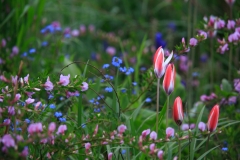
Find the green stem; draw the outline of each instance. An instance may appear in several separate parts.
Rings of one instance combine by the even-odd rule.
[[[168,95],[167,98],[167,104],[166,117],[166,129],[168,126],[168,115],[169,107],[169,103],[170,95]]]
[[[181,140],[179,140],[178,156],[179,156],[178,159],[179,160],[181,160]],[[178,139],[180,136],[180,124],[179,127],[179,136]]]
[[[78,119],[77,123],[78,121],[78,126],[81,126],[82,122],[83,109],[82,102],[82,94],[80,94],[78,101]]]
[[[213,38],[211,38],[210,41],[210,52],[211,56],[210,63],[210,76],[211,88],[212,91],[213,87],[214,77],[213,74],[214,76],[213,68],[214,64],[213,66],[214,61],[213,48]]]
[[[210,137],[210,132],[208,135],[208,139],[206,145],[205,152],[209,151],[208,150],[209,141]],[[205,156],[204,160],[206,160],[206,157],[208,156]]]
[[[232,64],[232,60],[233,48],[231,44],[230,47],[230,51],[229,60],[228,69],[229,67],[228,74],[228,80],[231,81],[231,76]]]
[[[158,133],[158,122],[159,116],[158,118],[159,110],[159,100],[160,92],[159,94],[160,86],[160,78],[158,78],[157,85],[157,100],[156,113],[156,133]]]

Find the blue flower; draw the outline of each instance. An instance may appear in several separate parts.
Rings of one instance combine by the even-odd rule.
[[[121,89],[122,94],[123,93],[126,93],[126,89],[124,88],[125,89]]]
[[[48,97],[48,99],[53,99],[54,97],[51,93]]]
[[[113,90],[113,88],[111,87],[106,87],[105,90],[107,92],[112,92]]]
[[[198,77],[199,75],[199,73],[197,72],[193,72],[192,75],[194,77]]]
[[[81,127],[84,128],[86,127],[86,124],[82,124]]]
[[[126,153],[126,150],[124,149],[122,149],[121,153],[124,154]]]
[[[27,54],[29,53],[25,52],[20,56],[23,57],[27,57],[29,55]]]
[[[142,71],[146,71],[146,67],[142,67],[141,66],[140,71],[144,72]]]
[[[125,74],[128,75],[129,75],[134,72],[134,69],[130,67],[129,67]]]
[[[94,103],[95,99],[94,101],[94,98],[88,101],[91,103]]]
[[[162,39],[162,34],[159,32],[155,34],[155,45],[156,49],[160,47],[161,45],[163,49],[164,47],[165,49],[166,43],[167,42]]]
[[[64,97],[60,97],[60,99],[62,102],[65,98]]]
[[[101,112],[101,109],[99,108],[94,108],[94,112],[97,113]]]
[[[58,117],[62,117],[62,113],[60,112],[55,112],[54,116],[55,114],[55,117],[60,118]]]
[[[29,119],[25,119],[24,121],[29,124],[31,121]]]
[[[104,64],[102,68],[105,69],[109,67],[111,65],[107,64]]]
[[[50,103],[49,108],[54,109],[57,107],[53,104],[51,104]]]
[[[101,95],[97,97],[97,100],[100,100],[104,98],[104,95]]]
[[[138,94],[137,93],[135,89],[133,90],[132,91],[133,96],[134,95]]]
[[[176,30],[176,24],[174,22],[170,22],[168,25],[169,28],[174,31]]]
[[[30,55],[31,54],[36,52],[36,50],[37,49],[33,48],[29,50]]]
[[[227,147],[223,147],[222,150],[223,151],[228,151],[228,148]]]
[[[137,85],[137,82],[132,82],[132,85],[135,86]]]
[[[71,38],[71,35],[69,34],[65,34],[64,37],[67,38]]]
[[[125,67],[121,67],[120,66],[119,71],[125,73],[127,70],[127,68]]]
[[[122,64],[122,60],[121,59],[117,57],[113,57],[112,61],[112,65],[116,67],[120,67],[120,64]]]
[[[66,118],[61,117],[60,119],[59,117],[59,121],[62,122],[66,122]]]
[[[151,98],[146,98],[145,102],[148,103],[152,102],[151,101]]]
[[[41,45],[45,47],[46,45],[47,47],[48,43],[47,41],[43,41]]]

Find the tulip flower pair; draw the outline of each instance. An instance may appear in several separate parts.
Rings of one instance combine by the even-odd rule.
[[[174,102],[173,109],[173,116],[174,120],[176,123],[176,124],[180,126],[182,124],[184,116],[182,104],[182,101],[180,97],[177,97]],[[212,132],[216,130],[218,122],[219,116],[219,105],[216,104],[212,109],[210,112],[208,119],[207,125],[208,131]]]

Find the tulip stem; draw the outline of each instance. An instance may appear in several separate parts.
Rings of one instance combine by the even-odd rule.
[[[167,98],[167,104],[166,117],[166,129],[168,126],[168,117],[169,105],[169,101],[170,97],[169,99],[170,95],[168,95]]]
[[[157,87],[157,100],[156,113],[156,133],[158,133],[158,122],[159,116],[158,118],[159,110],[159,100],[160,92],[159,94],[160,86],[160,78],[158,78]]]
[[[208,140],[207,140],[205,152],[209,151],[208,150],[209,141],[210,137],[210,132],[208,135]],[[206,160],[206,157],[208,156],[205,156],[204,160]]]
[[[179,155],[178,160],[181,160],[181,140],[179,139],[179,144],[178,155],[178,157]],[[179,137],[177,137],[180,138],[180,124],[179,126]]]

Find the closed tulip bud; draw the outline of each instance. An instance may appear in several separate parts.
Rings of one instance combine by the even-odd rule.
[[[161,46],[160,46],[155,53],[153,63],[154,67],[154,71],[157,77],[157,78],[161,78],[164,75],[167,64],[168,64],[173,56],[173,54],[172,52],[166,60],[165,62],[164,59],[164,51]]]
[[[176,74],[174,64],[169,64],[167,67],[163,82],[163,87],[167,95],[169,95],[173,92],[174,88]]]
[[[219,113],[219,105],[215,105],[212,109],[209,115],[207,125],[208,131],[212,132],[215,131],[218,123]]]
[[[173,109],[173,116],[174,120],[176,123],[176,124],[180,126],[182,123],[184,116],[183,110],[182,101],[180,97],[177,97],[174,102]]]

